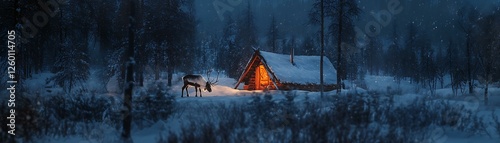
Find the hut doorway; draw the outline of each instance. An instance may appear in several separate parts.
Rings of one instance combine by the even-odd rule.
[[[256,85],[255,89],[258,90],[270,89],[272,88],[271,83],[271,81],[267,71],[264,66],[264,65],[260,64],[256,69],[255,76],[255,87]]]

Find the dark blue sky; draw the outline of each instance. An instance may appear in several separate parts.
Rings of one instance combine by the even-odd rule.
[[[461,7],[465,5],[472,5],[483,12],[493,8],[494,5],[500,5],[500,0],[398,0],[402,3],[403,11],[399,14],[394,16],[387,27],[382,27],[382,34],[392,32],[392,24],[405,25],[405,23],[414,22],[422,29],[431,33],[437,32],[440,33],[445,33],[450,30],[453,30],[453,25],[454,13]],[[270,21],[273,15],[276,16],[281,31],[289,36],[301,37],[315,32],[318,29],[308,25],[308,14],[314,0],[251,0],[250,3],[255,16],[257,27],[261,37],[265,36],[265,33],[269,27]],[[200,37],[209,36],[216,34],[220,34],[224,24],[217,14],[213,4],[214,0],[196,0],[197,14],[199,22],[198,32],[201,33]],[[375,19],[369,14],[382,10],[387,9],[387,4],[389,0],[359,0],[359,6],[363,12],[359,19],[356,21],[356,25],[362,29],[369,22]],[[239,17],[242,10],[246,9],[248,0],[241,0],[243,2],[234,6],[224,0],[217,0],[235,9],[232,11],[225,12],[230,14],[235,18]],[[445,38],[443,37],[432,37],[435,39]]]

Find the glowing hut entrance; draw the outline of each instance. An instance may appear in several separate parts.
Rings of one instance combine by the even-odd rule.
[[[269,70],[267,66],[264,61],[261,61],[262,58],[257,56],[255,54],[245,69],[244,73],[242,74],[245,76],[240,77],[240,79],[236,86],[237,87],[240,83],[244,83],[243,89],[248,90],[274,90],[278,89],[276,88],[279,84],[274,80],[275,78]]]
[[[264,65],[260,64],[256,69],[255,74],[255,89],[258,90],[263,90],[267,88],[269,89],[270,87],[270,78],[264,66]]]

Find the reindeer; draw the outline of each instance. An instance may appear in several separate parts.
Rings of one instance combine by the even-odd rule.
[[[184,88],[186,90],[187,96],[188,97],[189,97],[188,88],[188,86],[194,86],[195,88],[195,97],[197,97],[197,93],[199,90],[200,94],[200,97],[202,97],[201,88],[202,87],[209,92],[213,91],[212,90],[211,87],[217,83],[218,81],[219,72],[217,75],[217,79],[214,81],[210,81],[210,77],[209,76],[210,72],[207,72],[208,81],[205,80],[202,75],[186,75],[182,77],[184,84],[182,88],[182,93],[181,97],[183,97]]]

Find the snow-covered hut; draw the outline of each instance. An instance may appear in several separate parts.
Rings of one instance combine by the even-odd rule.
[[[287,55],[256,50],[247,64],[235,87],[236,90],[239,87],[240,83],[244,83],[243,90],[262,90],[266,89],[275,90],[277,89],[282,90],[291,90],[298,89],[296,90],[320,91],[320,56],[299,56],[291,54]],[[336,71],[329,59],[324,56],[324,91],[333,90],[337,88],[336,81]]]

